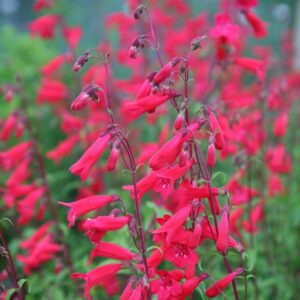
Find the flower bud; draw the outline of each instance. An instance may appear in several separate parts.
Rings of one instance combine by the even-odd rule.
[[[88,51],[83,54],[84,55],[79,56],[77,60],[76,61],[73,66],[73,70],[74,72],[78,72],[88,61],[89,57],[89,53]]]
[[[174,124],[174,127],[177,131],[181,129],[183,124],[184,118],[183,114],[181,112],[177,117]]]
[[[216,162],[215,146],[213,143],[209,145],[208,148],[206,160],[206,164],[207,162],[208,167],[213,168],[215,166]]]
[[[113,171],[116,167],[116,166],[118,159],[120,151],[120,142],[118,139],[114,144],[112,149],[108,158],[107,165],[107,171]]]

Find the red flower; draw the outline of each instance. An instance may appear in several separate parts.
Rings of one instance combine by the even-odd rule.
[[[31,173],[29,169],[29,164],[31,160],[30,158],[26,158],[23,162],[22,161],[15,171],[11,173],[10,177],[7,179],[6,184],[8,186],[13,186],[21,184],[24,181],[28,179]]]
[[[80,278],[85,280],[84,296],[88,299],[91,300],[90,291],[93,287],[101,285],[103,286],[104,284],[108,282],[121,270],[122,266],[123,265],[119,263],[117,264],[109,264],[98,267],[89,271],[90,272],[84,273],[74,273],[69,276],[73,279],[75,279]]]
[[[51,39],[54,37],[55,33],[55,27],[59,24],[60,20],[59,16],[55,15],[46,15],[38,18],[31,22],[28,27],[29,27],[30,34],[33,36],[39,36],[44,39]]]
[[[23,132],[23,127],[24,127],[23,123],[19,120],[18,115],[17,113],[13,113],[8,117],[2,127],[0,134],[0,138],[2,141],[6,141],[10,136],[12,133],[14,129],[15,131],[15,135],[18,139],[19,138],[22,136]]]
[[[36,0],[36,2],[34,4],[33,9],[37,12],[45,8],[51,8],[53,4],[53,0]]]
[[[82,31],[80,27],[76,26],[74,27],[64,27],[62,30],[62,34],[66,40],[68,44],[68,45],[71,49],[75,49],[77,46],[80,40],[82,33]]]
[[[65,156],[68,156],[74,148],[76,144],[77,144],[79,140],[79,136],[76,134],[69,137],[65,140],[59,143],[59,145],[54,149],[46,153],[46,156],[51,159],[57,163]]]
[[[0,152],[0,166],[2,165],[5,170],[8,170],[18,165],[20,161],[22,161],[23,158],[28,155],[29,150],[31,146],[32,145],[30,141],[26,141],[16,145],[9,149],[3,152]]]
[[[73,174],[80,175],[81,179],[84,180],[87,178],[88,174],[93,166],[95,164],[102,154],[107,146],[111,138],[111,134],[110,133],[106,133],[98,138],[85,152],[77,162],[70,167],[70,172]]]
[[[263,63],[263,61],[251,58],[242,57],[240,58],[236,58],[234,61],[235,64],[239,66],[252,73],[256,74],[257,77],[260,81],[265,82],[266,72],[266,66],[264,61]]]
[[[129,261],[135,258],[136,254],[125,248],[115,244],[106,242],[100,241],[91,252],[88,264],[90,264],[95,257],[104,257],[119,260]]]
[[[86,229],[86,233],[92,242],[99,242],[106,233],[106,232],[110,231],[114,231],[122,228],[129,223],[130,216],[116,217],[112,215],[108,215],[110,216],[100,216],[93,219],[89,219],[84,222],[82,226],[85,231]]]
[[[156,74],[153,79],[153,81],[155,85],[159,85],[162,82],[168,77],[170,76],[174,67],[179,63],[180,59],[181,58],[173,58],[173,59],[159,70]]]
[[[197,124],[191,124],[186,130],[179,132],[170,140],[159,149],[154,156],[150,159],[149,164],[150,167],[154,170],[158,170],[162,168],[166,163],[170,164],[174,162],[180,154],[183,144],[189,140],[193,135],[193,131],[199,129],[199,125]]]
[[[218,237],[216,243],[216,248],[219,252],[224,253],[228,252],[227,251],[229,240],[229,208],[227,204],[223,209],[222,215],[218,228]]]
[[[97,209],[99,209],[116,200],[116,196],[98,195],[97,196],[93,196],[85,198],[82,199],[71,203],[60,202],[58,203],[62,205],[71,208],[68,214],[69,227],[73,226],[75,223],[76,218],[77,218],[88,213]]]
[[[45,192],[45,188],[41,187],[37,188],[31,192],[23,199],[17,203],[17,210],[20,215],[18,219],[18,223],[24,225],[24,224],[28,224],[35,212],[35,207],[37,203]]]
[[[164,103],[169,100],[170,96],[168,95],[154,94],[156,95],[151,95],[141,98],[140,98],[135,101],[130,101],[124,102],[123,107],[123,113],[128,119],[129,120],[134,120],[144,113],[147,112],[153,112],[156,108],[158,106]]]
[[[71,109],[74,110],[80,110],[84,108],[88,103],[91,100],[96,103],[99,102],[99,97],[98,92],[101,91],[103,91],[95,84],[89,84],[85,86],[79,95],[73,102],[71,106]]]
[[[267,31],[266,26],[267,28],[267,23],[262,21],[256,14],[249,10],[245,10],[244,13],[248,21],[252,27],[256,37],[258,38],[262,38],[267,36]]]
[[[67,60],[67,55],[63,54],[62,54],[55,57],[42,67],[41,71],[44,76],[49,76],[53,75],[56,71],[58,71]]]
[[[45,102],[56,103],[62,101],[66,98],[68,94],[68,90],[66,85],[63,83],[59,81],[55,80],[51,80],[47,78],[43,79],[42,83],[37,93],[37,104],[41,104]]]
[[[33,270],[39,267],[44,263],[48,261],[52,260],[56,253],[61,250],[61,246],[57,244],[52,242],[51,237],[49,234],[42,239],[37,243],[36,244],[35,243],[33,248],[28,249],[28,256],[18,255],[16,255],[17,260],[18,260],[24,264],[24,273],[28,275],[31,274],[32,270]]]
[[[177,280],[173,277],[171,272],[168,272],[164,270],[160,270],[162,271],[156,271],[159,276],[159,278],[152,281],[151,282],[150,287],[151,285],[151,292],[158,295],[158,300],[166,300],[170,299],[170,297],[178,296],[182,291],[181,287]]]
[[[237,276],[244,272],[244,269],[242,268],[237,268],[236,270],[230,273],[215,283],[207,289],[205,293],[207,297],[212,298],[213,298],[221,293],[235,278]]]

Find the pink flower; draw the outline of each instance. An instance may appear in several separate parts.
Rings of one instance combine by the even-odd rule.
[[[38,18],[31,22],[28,27],[29,27],[30,34],[33,36],[39,36],[44,39],[51,39],[54,37],[55,33],[55,27],[59,24],[60,20],[59,16],[55,15],[46,15]]]
[[[85,198],[82,199],[71,203],[60,202],[58,203],[62,205],[71,208],[68,214],[69,227],[73,226],[75,223],[76,218],[77,218],[88,213],[97,209],[100,209],[108,204],[113,202],[116,200],[116,196],[100,195],[96,195],[98,196],[93,196]]]
[[[86,235],[89,237],[92,242],[99,242],[106,233],[106,232],[111,231],[115,231],[122,228],[126,225],[127,225],[130,219],[130,216],[116,217],[112,215],[108,215],[110,216],[100,216],[93,219],[89,219],[84,222],[82,226],[85,231],[86,231]]]
[[[227,204],[223,209],[223,210],[220,222],[218,228],[218,235],[216,243],[216,248],[218,251],[222,253],[226,253],[227,251],[229,240],[229,208]]]
[[[68,90],[66,85],[60,81],[59,81],[46,78],[44,79],[43,79],[42,83],[37,93],[37,103],[40,104],[45,103],[43,102],[56,103],[62,101],[66,98],[68,94]]]
[[[182,289],[180,285],[177,280],[173,277],[171,272],[168,272],[164,270],[161,270],[156,272],[159,276],[159,278],[152,281],[151,282],[150,287],[151,285],[151,292],[158,295],[158,300],[167,300],[171,297],[177,296],[182,293]]]
[[[80,175],[81,179],[84,180],[87,178],[88,174],[93,166],[95,164],[102,154],[107,146],[111,138],[112,137],[110,133],[105,133],[105,134],[99,137],[85,152],[77,162],[70,167],[70,172],[73,174]]]
[[[153,94],[155,95],[151,95],[141,98],[140,98],[135,101],[130,101],[124,102],[123,107],[123,115],[127,117],[130,120],[134,120],[144,113],[147,112],[153,112],[156,108],[158,106],[168,101],[170,97],[169,95]]]
[[[268,32],[267,31],[266,26],[267,28],[267,23],[262,21],[257,15],[250,10],[245,10],[244,13],[246,17],[247,20],[253,29],[254,33],[257,38],[261,38],[266,37]]]
[[[74,273],[69,276],[73,279],[77,279],[79,278],[85,280],[85,284],[84,295],[87,299],[91,300],[90,291],[93,287],[101,285],[103,286],[104,284],[108,282],[120,271],[122,267],[122,266],[121,262],[117,264],[109,264],[97,267],[98,268],[93,269],[86,273]]]
[[[157,85],[158,85],[171,75],[173,68],[179,63],[180,59],[181,58],[173,58],[173,59],[159,70],[156,74],[153,79],[154,84]]]
[[[90,264],[95,257],[102,257],[125,261],[129,261],[135,258],[136,254],[125,248],[115,244],[106,242],[100,241],[94,248],[91,252],[88,264]]]
[[[56,148],[46,153],[46,156],[51,159],[57,163],[64,157],[69,155],[74,148],[76,144],[77,144],[79,140],[79,136],[77,134],[69,136],[65,141],[60,142]]]
[[[62,28],[62,34],[64,37],[68,45],[71,49],[75,49],[77,46],[80,40],[82,33],[82,31],[80,27],[79,26],[76,26],[72,27],[66,27]]]
[[[38,12],[39,11],[45,8],[51,8],[53,4],[53,0],[36,0],[33,7],[34,11]]]
[[[88,103],[91,100],[96,103],[99,102],[99,97],[98,92],[101,91],[103,91],[95,84],[87,84],[80,93],[78,97],[74,100],[71,106],[71,109],[74,110],[80,110],[84,108]]]
[[[244,272],[244,269],[242,268],[237,268],[236,270],[232,272],[225,276],[221,279],[208,288],[205,293],[207,297],[212,298],[213,298],[220,294],[235,278],[237,276]]]

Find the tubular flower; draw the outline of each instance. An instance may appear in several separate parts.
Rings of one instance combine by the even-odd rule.
[[[137,95],[136,96],[136,100],[149,96],[151,94],[152,86],[153,77],[155,76],[156,72],[151,72],[148,76],[148,77],[143,83],[138,91]]]
[[[207,297],[212,298],[213,298],[220,294],[235,278],[237,276],[244,272],[244,269],[242,268],[237,268],[236,270],[230,273],[215,283],[207,289],[205,293]]]
[[[108,282],[120,271],[122,267],[122,266],[121,262],[117,264],[109,264],[98,267],[89,271],[90,272],[84,273],[74,273],[69,276],[73,279],[81,279],[85,280],[84,296],[88,299],[91,300],[90,291],[93,287],[101,285],[103,286],[104,284]]]
[[[62,54],[55,57],[45,65],[42,67],[41,71],[43,75],[49,77],[59,70],[62,66],[67,60],[67,55],[63,54]]]
[[[204,111],[204,112],[207,117],[209,121],[210,127],[214,135],[214,145],[216,149],[221,150],[224,148],[225,144],[223,133],[219,123],[215,115],[210,108],[207,107]]]
[[[265,62],[262,61],[257,59],[250,58],[244,57],[240,57],[242,58],[236,58],[234,61],[235,64],[239,66],[252,73],[256,74],[257,78],[262,82],[265,82],[266,72],[266,67]]]
[[[219,225],[219,232],[218,237],[216,243],[216,248],[219,252],[224,253],[228,252],[227,251],[229,239],[229,208],[227,204],[223,209],[222,216]]]
[[[47,78],[43,79],[42,83],[37,93],[37,103],[40,104],[45,103],[43,102],[56,103],[62,101],[66,98],[68,94],[68,90],[66,85],[60,81]]]
[[[84,108],[88,103],[91,100],[95,102],[99,102],[99,97],[98,92],[101,91],[103,91],[95,84],[89,84],[85,86],[79,95],[73,102],[71,106],[71,109],[74,110],[80,110]]]
[[[141,98],[140,98],[135,101],[130,101],[124,102],[123,109],[123,114],[131,121],[136,119],[141,115],[146,112],[153,112],[156,108],[158,106],[168,101],[170,97],[169,95],[153,94],[155,95],[151,95]]]
[[[77,162],[70,167],[70,172],[73,174],[80,175],[81,179],[84,180],[87,178],[88,174],[93,166],[95,164],[102,154],[107,146],[111,138],[112,137],[110,133],[105,133],[105,134],[99,137],[98,138],[86,151]]]
[[[152,281],[151,282],[151,292],[158,295],[158,300],[167,300],[171,298],[169,297],[174,297],[180,295],[182,291],[182,289],[176,278],[173,277],[171,272],[168,272],[164,270],[160,270],[162,271],[156,271],[159,276],[159,278]]]
[[[53,4],[53,0],[36,0],[33,7],[34,11],[38,12],[39,11],[45,8],[51,8]]]
[[[51,159],[57,163],[65,156],[68,156],[74,148],[75,144],[76,145],[80,138],[79,137],[76,133],[75,135],[72,135],[65,140],[59,143],[57,147],[54,149],[46,153],[46,156]]]
[[[33,248],[28,249],[28,256],[18,255],[16,257],[20,262],[24,264],[24,273],[28,275],[31,274],[32,271],[37,268],[42,264],[53,259],[54,256],[55,258],[56,253],[60,251],[61,250],[61,246],[56,243],[52,242],[51,237],[48,233],[47,235],[35,244]]]
[[[149,166],[154,170],[156,171],[162,168],[165,164],[166,163],[170,164],[174,162],[176,160],[180,153],[182,149],[183,144],[189,140],[192,136],[194,131],[200,128],[196,125],[198,124],[194,124],[190,126],[185,131],[179,132],[170,140],[159,149],[155,155],[151,158],[149,162]]]
[[[155,230],[153,230],[153,234],[154,234],[172,231],[175,230],[183,225],[186,221],[191,211],[191,205],[187,205],[187,206],[183,208],[178,211],[171,217],[159,228]]]
[[[131,217],[127,216],[121,217],[116,217],[112,215],[108,216],[100,216],[93,219],[89,219],[84,222],[82,226],[90,240],[94,242],[99,242],[105,234],[106,232],[110,231],[114,231],[122,228],[126,225],[127,225]]]
[[[0,166],[2,166],[5,170],[9,170],[14,167],[16,167],[23,158],[28,155],[30,148],[32,144],[30,141],[26,141],[16,145],[9,149],[3,152],[0,152]]]
[[[6,141],[11,135],[14,130],[15,130],[15,135],[18,139],[19,138],[22,136],[23,132],[23,127],[24,127],[23,123],[19,120],[18,115],[19,117],[18,113],[14,113],[10,115],[2,126],[2,128],[0,134],[0,138],[2,141]]]
[[[77,201],[69,203],[61,202],[58,203],[62,205],[71,208],[68,214],[69,227],[73,226],[75,223],[76,218],[98,209],[100,209],[110,203],[114,202],[117,198],[116,196],[100,195],[95,196],[87,197]]]
[[[31,173],[29,169],[29,164],[31,160],[30,158],[26,158],[17,168],[14,172],[13,171],[8,179],[7,178],[6,185],[9,186],[14,186],[21,183],[29,178],[29,177]]]
[[[80,27],[76,26],[72,27],[64,27],[62,30],[62,34],[64,37],[68,45],[71,49],[75,49],[77,46],[80,40],[82,33],[82,31]]]
[[[107,242],[100,241],[91,252],[88,264],[90,264],[95,257],[104,257],[119,260],[129,261],[135,258],[136,254],[125,248],[115,244]]]
[[[38,36],[44,39],[51,39],[54,37],[55,33],[55,27],[59,24],[60,20],[59,16],[55,15],[46,15],[38,18],[31,22],[29,26],[29,29],[31,36]]]
[[[253,29],[254,33],[257,38],[262,38],[267,36],[267,23],[262,21],[257,15],[250,10],[245,10],[244,13],[247,20]]]
[[[181,58],[175,58],[173,59],[159,70],[156,74],[153,79],[153,83],[156,85],[158,85],[162,82],[168,77],[170,76],[174,67],[179,63],[180,59]]]

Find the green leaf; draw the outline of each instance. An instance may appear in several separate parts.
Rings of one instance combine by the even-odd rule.
[[[0,224],[5,223],[9,223],[13,228],[14,224],[9,218],[5,217],[0,220]]]
[[[18,291],[18,289],[16,288],[12,288],[10,289],[9,289],[6,295],[5,300],[9,300],[13,298],[11,297],[16,294]]]
[[[30,293],[31,291],[31,286],[29,285],[29,281],[26,279],[20,279],[18,282],[18,284],[21,290],[24,286],[25,289],[23,289],[27,292],[25,293]]]

